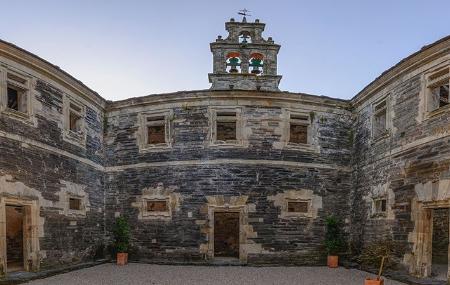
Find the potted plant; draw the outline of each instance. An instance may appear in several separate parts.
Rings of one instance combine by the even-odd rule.
[[[329,268],[334,268],[338,267],[338,253],[342,250],[343,242],[341,230],[341,226],[339,221],[335,216],[331,216],[326,219],[326,225],[325,246],[328,254],[327,259],[327,264]]]
[[[395,242],[390,239],[382,239],[384,240],[377,241],[370,244],[362,250],[362,252],[358,258],[358,261],[363,265],[374,267],[378,267],[378,274],[375,279],[367,277],[365,280],[364,285],[383,285],[385,280],[381,278],[384,268],[394,267],[395,263],[392,258],[395,254],[396,251],[402,251],[402,246]]]
[[[116,253],[117,259],[117,265],[126,265],[128,262],[128,256],[129,240],[130,232],[128,222],[124,217],[118,217],[113,231],[115,240],[114,245]]]

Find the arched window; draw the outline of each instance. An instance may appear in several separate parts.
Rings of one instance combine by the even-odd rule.
[[[250,72],[253,74],[260,75],[263,73],[264,61],[264,57],[262,54],[258,53],[251,53],[249,62]]]
[[[251,34],[249,32],[245,31],[244,31],[240,33],[239,38],[239,43],[243,44],[252,43]]]
[[[240,53],[236,52],[231,52],[227,54],[226,67],[226,71],[229,73],[240,73],[241,71],[241,64]]]

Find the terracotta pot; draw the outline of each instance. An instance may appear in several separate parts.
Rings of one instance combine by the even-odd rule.
[[[126,265],[128,262],[128,253],[117,253],[117,265]]]
[[[330,268],[337,268],[338,266],[338,256],[328,256],[327,261],[327,266]]]
[[[384,279],[378,279],[378,278],[376,279],[366,278],[364,284],[365,285],[383,285],[384,283]]]

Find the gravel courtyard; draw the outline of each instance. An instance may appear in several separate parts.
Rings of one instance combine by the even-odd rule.
[[[278,285],[289,284],[314,285],[324,284],[363,285],[365,277],[370,274],[356,270],[350,270],[342,268],[334,269],[323,267],[245,267],[229,266],[225,267],[207,266],[175,266],[140,264],[129,264],[128,266],[120,267],[113,264],[105,264],[52,277],[45,279],[37,280],[27,283],[34,285],[62,285],[74,285],[97,284],[113,285],[134,284],[132,285],[145,284],[189,285],[214,284],[232,285],[237,284],[274,284]],[[385,285],[400,285],[404,283],[388,280]]]

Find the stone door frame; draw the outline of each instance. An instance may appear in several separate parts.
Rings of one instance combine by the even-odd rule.
[[[445,201],[427,202],[417,202],[417,208],[416,231],[415,236],[414,253],[415,259],[410,271],[415,275],[419,277],[430,277],[432,272],[432,248],[433,226],[433,209],[448,208],[450,212],[450,200]],[[449,276],[450,268],[447,271],[447,279]],[[450,243],[449,245],[449,261],[450,261]],[[450,262],[447,265],[450,266]]]
[[[23,207],[24,211],[23,222],[23,259],[24,263],[23,266],[25,271],[38,271],[40,266],[39,255],[39,234],[38,230],[39,214],[38,200],[29,200],[12,197],[0,197],[0,276],[3,276],[7,274],[7,252],[6,229],[6,205]]]
[[[209,225],[208,250],[208,258],[215,259],[214,252],[214,234],[215,212],[228,212],[239,213],[239,261],[245,263],[247,262],[247,255],[245,254],[243,245],[246,244],[246,240],[247,238],[244,232],[244,227],[247,221],[246,205],[232,206],[214,206],[210,205],[208,208]]]

